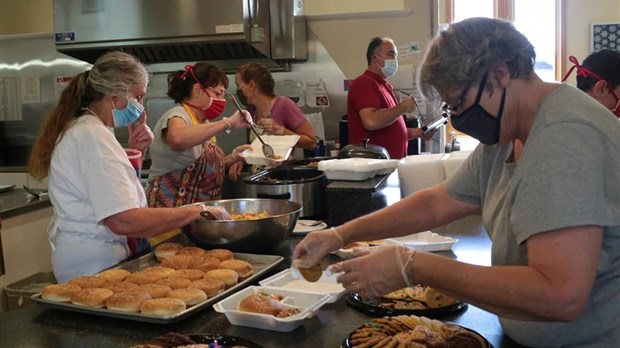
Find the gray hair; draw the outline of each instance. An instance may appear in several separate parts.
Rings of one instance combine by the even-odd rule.
[[[93,68],[88,72],[87,83],[96,91],[103,94],[114,95],[123,95],[129,93],[129,91],[137,86],[147,86],[149,81],[149,74],[146,68],[138,59],[131,55],[120,51],[113,51],[107,53],[99,58],[94,64]]]
[[[480,81],[485,74],[496,67],[506,64],[512,78],[527,77],[533,69],[535,58],[534,47],[523,34],[516,30],[512,23],[501,19],[483,18],[471,18],[450,25],[448,29],[442,32],[431,41],[420,66],[419,85],[424,96],[429,99],[434,99],[449,92],[459,91],[472,82]],[[489,89],[492,85],[487,84]]]

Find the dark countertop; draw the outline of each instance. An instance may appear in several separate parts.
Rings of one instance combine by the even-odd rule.
[[[0,341],[3,347],[76,347],[80,346],[113,347],[128,347],[172,331],[185,334],[204,333],[230,335],[246,338],[266,347],[338,347],[351,331],[369,321],[371,317],[350,307],[343,296],[340,300],[333,304],[328,304],[321,308],[313,318],[307,320],[293,332],[285,333],[235,326],[231,325],[223,314],[219,314],[209,307],[182,321],[170,325],[153,324],[117,319],[44,308],[38,305],[31,305],[18,310],[0,313]],[[496,316],[471,305],[463,312],[440,319],[454,322],[476,331],[483,335],[497,348],[521,347],[505,336],[500,327]],[[462,231],[454,231],[443,235],[459,239],[451,251],[441,252],[447,256],[454,257],[471,263],[482,264],[490,264],[490,242],[484,230],[477,230],[471,226],[464,226]],[[289,257],[292,249],[301,237],[291,237],[272,252],[285,257],[285,262],[272,271],[268,276],[288,267],[290,263]]]
[[[40,209],[51,206],[51,203],[49,199],[37,199],[28,194],[23,188],[16,188],[6,192],[0,193],[0,218],[6,219]],[[38,192],[42,192],[42,190],[34,190]]]

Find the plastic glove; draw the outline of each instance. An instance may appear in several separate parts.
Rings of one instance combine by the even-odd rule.
[[[209,206],[202,204],[203,210],[208,212],[215,217],[216,220],[233,220],[232,218],[225,208],[221,207]]]
[[[241,112],[237,110],[233,114],[233,115],[227,118],[227,121],[233,129],[247,128],[249,127],[249,123],[248,119],[251,119],[250,113],[246,110],[242,110],[242,112]]]
[[[329,228],[331,229],[312,232],[307,235],[302,241],[297,244],[293,253],[292,260],[293,265],[299,268],[309,268],[317,264],[330,252],[340,249],[345,244],[342,238],[335,228]]]
[[[239,178],[239,175],[242,171],[244,166],[244,162],[242,161],[237,161],[233,163],[228,167],[228,176],[230,180],[235,181]]]
[[[413,284],[413,260],[416,250],[398,245],[375,248],[371,251],[365,251],[353,259],[334,264],[328,267],[328,270],[334,273],[344,272],[336,278],[345,288],[353,292],[357,293],[364,298],[376,298]]]
[[[148,126],[146,122],[146,113],[144,113],[137,121],[132,124],[128,125],[129,139],[129,147],[141,151],[144,156],[148,148],[153,141],[154,135],[152,131]]]
[[[243,160],[243,158],[240,154],[246,150],[253,150],[253,149],[252,145],[246,144],[244,145],[237,146],[235,149],[234,148],[231,154],[233,160],[235,161],[239,161]]]
[[[274,135],[284,135],[286,130],[284,126],[281,125],[274,120],[270,118],[263,118],[257,122],[258,125],[262,127],[265,131],[266,133]]]

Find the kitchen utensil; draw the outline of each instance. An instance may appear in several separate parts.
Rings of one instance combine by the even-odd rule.
[[[40,199],[40,194],[37,192],[24,185],[22,185],[26,192],[31,195],[36,199]]]
[[[340,152],[338,158],[342,159],[345,158],[355,158],[353,157],[362,158],[387,159],[390,159],[390,156],[387,150],[383,146],[369,144],[369,139],[364,139],[362,144],[350,144],[345,146]]]
[[[310,227],[317,226],[324,223],[322,220],[310,221],[299,220],[298,223],[304,226]]]
[[[448,122],[447,119],[450,113],[446,110],[444,110],[441,115],[436,118],[422,127],[424,134],[426,134],[435,130],[439,128]]]
[[[273,159],[275,157],[273,148],[269,145],[265,143],[255,128],[255,125],[252,117],[249,117],[248,120],[250,127],[262,144],[262,151],[265,157]],[[226,91],[226,94],[234,103],[236,107],[243,117],[243,111],[240,105],[235,97],[230,93]]]
[[[252,220],[213,220],[199,219],[182,228],[183,233],[195,244],[206,249],[224,248],[239,252],[263,252],[271,250],[282,242],[290,235],[296,224],[302,204],[285,200],[244,198],[242,199],[216,200],[201,202],[208,206],[215,206],[224,208],[231,214],[254,213],[266,212],[271,217]]]

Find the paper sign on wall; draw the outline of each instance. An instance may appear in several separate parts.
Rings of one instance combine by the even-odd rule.
[[[0,104],[0,121],[22,121],[21,106],[18,101],[18,77],[2,77],[0,80],[0,100],[3,100]]]
[[[35,75],[28,75],[26,76],[21,76],[20,81],[21,103],[24,104],[35,104],[41,102],[40,85],[40,81],[39,76]]]
[[[329,107],[330,103],[324,81],[319,79],[319,82],[306,82],[306,104],[311,107]]]

